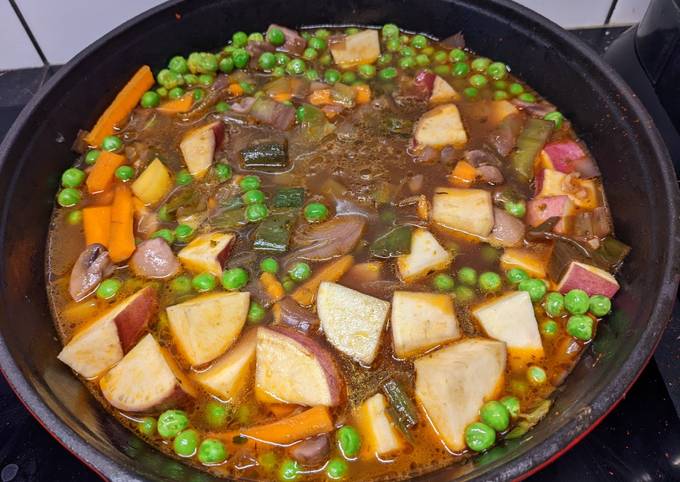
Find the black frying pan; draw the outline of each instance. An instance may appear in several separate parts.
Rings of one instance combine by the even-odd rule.
[[[26,107],[0,147],[0,251],[3,260],[0,266],[0,366],[14,390],[45,428],[101,476],[113,480],[213,480],[208,476],[152,449],[108,415],[56,355],[60,348],[48,309],[44,279],[44,246],[59,175],[75,158],[69,148],[80,128],[89,128],[141,63],[160,69],[173,54],[222,47],[236,30],[262,31],[272,22],[295,27],[312,24],[382,24],[389,21],[408,29],[445,37],[462,29],[472,49],[508,63],[515,73],[560,107],[600,163],[619,238],[634,247],[620,275],[621,289],[615,300],[613,315],[601,325],[597,338],[558,394],[552,413],[523,439],[498,447],[470,464],[450,467],[423,477],[419,480],[505,480],[524,477],[560,455],[583,436],[617,404],[650,358],[670,315],[678,284],[678,191],[671,162],[650,117],[620,78],[580,41],[551,22],[506,0],[420,0],[416,1],[340,0],[309,1],[299,0],[172,1],[135,18],[99,40],[62,68]]]

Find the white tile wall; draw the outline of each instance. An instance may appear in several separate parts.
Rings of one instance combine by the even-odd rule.
[[[569,28],[600,25],[604,24],[609,9],[611,4],[611,0],[515,0],[519,3],[539,13],[565,28]]]
[[[650,0],[618,0],[617,4],[610,20],[610,23],[620,25],[637,23],[641,20],[649,5]]]
[[[7,0],[0,0],[0,71],[5,70],[42,66],[42,62],[25,31]]]

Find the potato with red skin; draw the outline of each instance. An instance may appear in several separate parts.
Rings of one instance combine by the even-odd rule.
[[[189,173],[198,179],[203,178],[212,164],[215,152],[220,146],[224,138],[224,123],[217,121],[194,129],[185,134],[181,141],[179,146],[188,169]]]
[[[536,227],[552,217],[560,217],[561,219],[554,228],[553,231],[557,233],[564,233],[569,231],[570,227],[570,217],[576,213],[575,207],[569,196],[563,195],[558,196],[553,196],[531,199],[527,204],[526,222],[533,227]]]
[[[310,406],[338,406],[345,398],[345,382],[332,354],[321,342],[294,329],[282,326],[258,327],[256,354],[256,368],[255,393],[258,400],[268,403],[289,403]]]
[[[151,286],[147,286],[128,299],[124,301],[125,305],[123,309],[117,313],[114,319],[116,324],[123,351],[127,353],[135,344],[147,330],[149,323],[158,311],[158,294],[155,288]]]
[[[585,291],[589,296],[598,295],[602,295],[612,299],[620,287],[613,275],[597,267],[574,261],[572,261],[558,284],[558,290],[562,293],[567,293],[573,289],[579,289]]]

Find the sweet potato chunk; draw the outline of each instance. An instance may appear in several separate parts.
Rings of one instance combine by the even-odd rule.
[[[348,35],[337,41],[331,41],[329,47],[334,60],[336,64],[343,68],[353,67],[362,64],[372,64],[380,55],[380,44],[377,30],[363,30],[355,34]]]
[[[369,459],[377,456],[384,457],[393,454],[402,449],[405,445],[403,438],[387,413],[388,405],[386,399],[381,393],[377,393],[368,399],[364,401],[354,414],[359,429],[362,435],[362,445],[360,455],[362,459]]]
[[[172,186],[172,182],[169,171],[157,157],[146,168],[132,184],[131,188],[135,196],[145,204],[154,204],[161,200],[169,191]]]
[[[317,311],[325,336],[334,347],[362,364],[370,365],[376,357],[382,333],[386,320],[390,303],[332,282],[322,282],[319,288],[317,298]]]
[[[477,189],[451,188],[440,187],[435,189],[432,205],[432,220],[446,228],[452,229],[483,238],[489,235],[494,226],[494,220],[493,205],[490,192],[485,190]]]
[[[566,293],[573,289],[580,289],[586,292],[590,297],[597,294],[606,296],[610,298],[614,296],[620,287],[615,277],[608,272],[597,267],[574,261],[572,261],[559,283],[558,290],[563,293]]]
[[[229,256],[236,239],[236,235],[232,233],[219,233],[215,232],[198,236],[193,240],[178,253],[178,257],[180,261],[188,270],[198,273],[206,271],[216,276],[221,276],[224,263]]]
[[[180,149],[189,172],[199,180],[205,175],[212,164],[215,151],[220,145],[224,135],[224,125],[218,121],[192,130],[185,134],[180,143]]]
[[[436,148],[441,148],[447,146],[452,146],[457,148],[461,148],[465,146],[468,139],[458,108],[453,104],[448,103],[438,106],[423,114],[415,126],[415,140],[418,146],[428,146]]]
[[[432,93],[429,100],[430,104],[439,104],[449,102],[451,102],[460,98],[459,94],[455,90],[446,80],[439,76],[435,76],[433,84]]]
[[[397,264],[400,277],[406,282],[413,282],[423,278],[433,271],[444,269],[448,267],[452,260],[452,255],[442,247],[433,235],[428,231],[424,229],[415,229],[412,235],[411,242],[411,253],[399,256],[397,260]]]

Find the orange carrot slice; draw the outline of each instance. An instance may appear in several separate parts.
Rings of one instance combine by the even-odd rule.
[[[121,155],[106,151],[102,151],[96,161],[87,178],[86,183],[89,194],[95,194],[105,191],[112,186],[116,169],[124,163],[126,159]]]
[[[260,282],[264,288],[271,301],[274,302],[281,300],[285,295],[285,291],[282,285],[274,275],[268,272],[263,272],[260,276]]]
[[[238,432],[226,433],[227,437],[231,440],[234,435],[239,435],[265,443],[286,445],[318,434],[331,432],[334,428],[332,419],[327,408],[323,406],[317,406],[295,415],[266,424],[242,429]]]
[[[83,209],[83,223],[86,245],[97,243],[101,244],[107,248],[109,244],[111,222],[111,206],[91,206]]]
[[[354,85],[355,95],[356,93],[355,102],[360,105],[363,104],[367,104],[371,99],[371,90],[369,86],[364,84]]]
[[[132,193],[128,187],[124,185],[116,185],[113,203],[111,207],[111,224],[109,242],[109,253],[111,260],[115,263],[123,261],[130,257],[135,249],[135,243],[133,227],[134,210]]]
[[[316,270],[313,276],[304,283],[296,288],[291,297],[302,306],[308,306],[313,304],[320,284],[324,281],[336,282],[351,268],[354,263],[354,257],[351,255],[346,255],[328,263]]]
[[[168,101],[159,106],[157,110],[164,113],[183,113],[188,112],[191,108],[193,104],[193,92],[188,92],[178,99]]]
[[[449,177],[449,180],[454,186],[463,188],[470,187],[475,180],[477,175],[476,170],[472,165],[465,161],[459,161],[454,168],[454,169]]]

